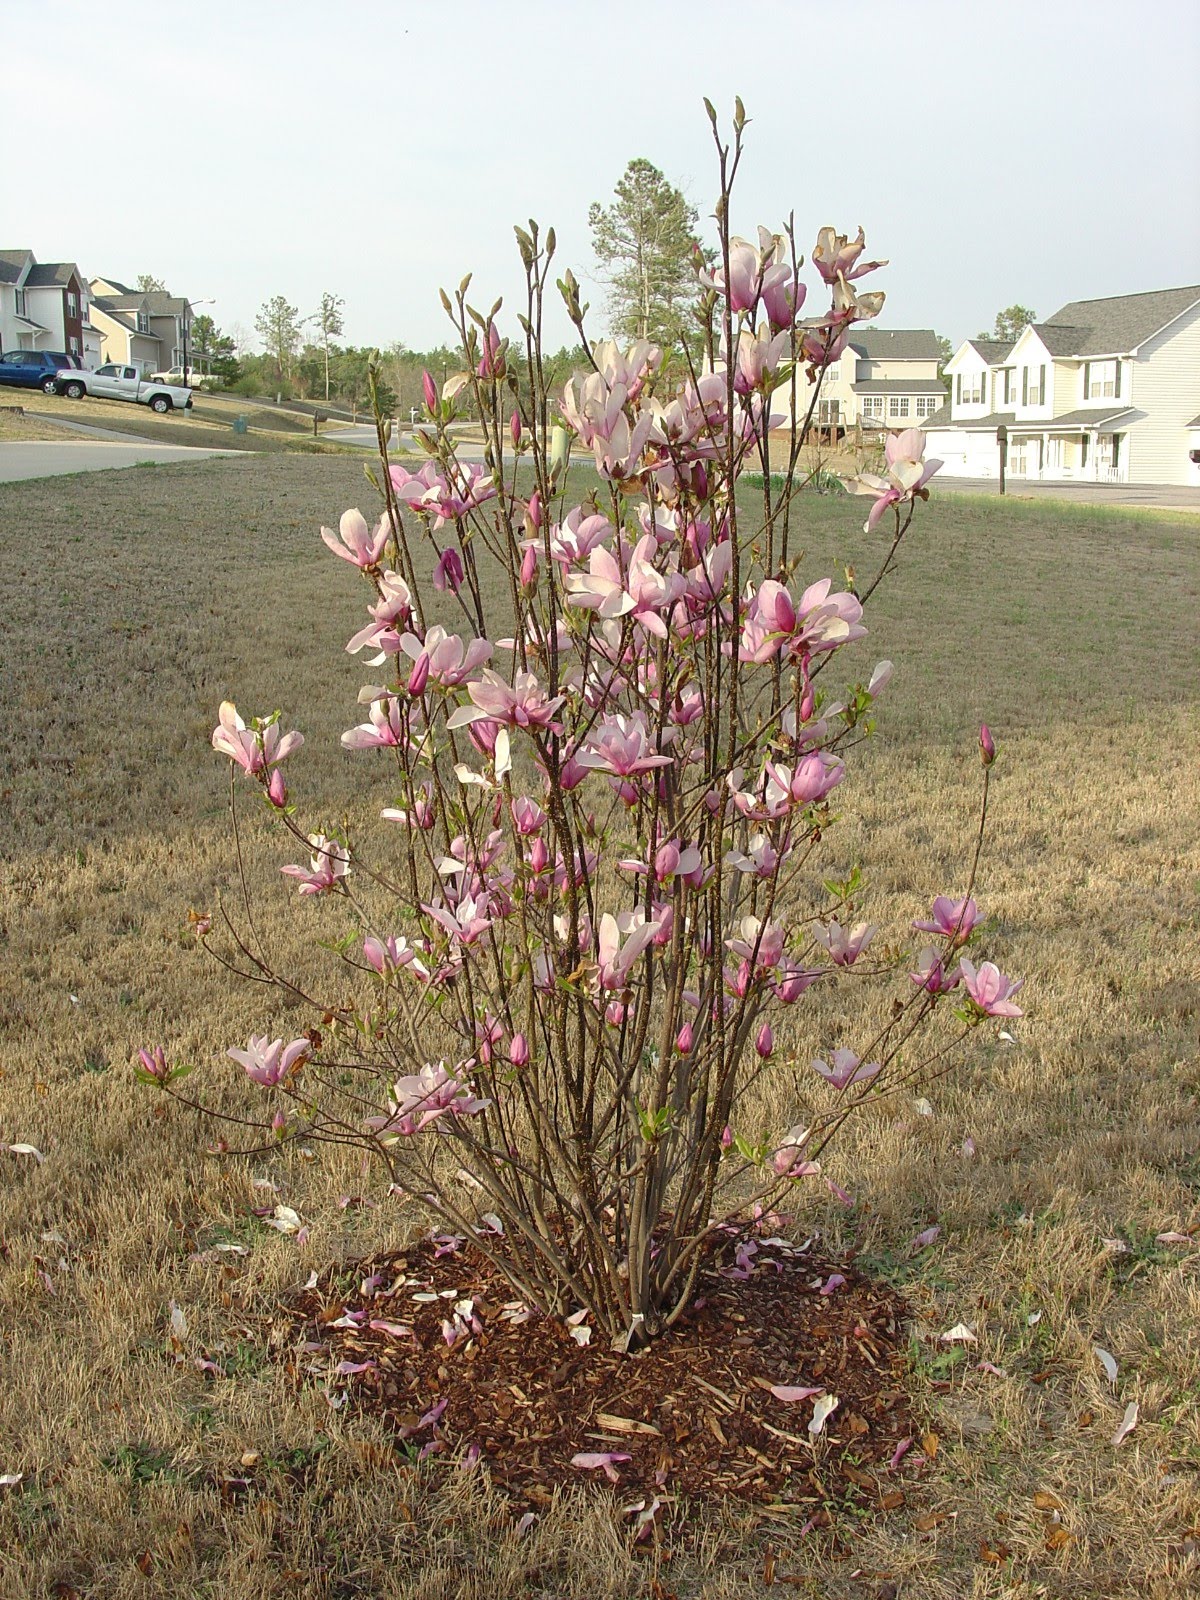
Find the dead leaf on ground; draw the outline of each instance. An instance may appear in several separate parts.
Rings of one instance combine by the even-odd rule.
[[[1057,1550],[1065,1548],[1074,1541],[1075,1535],[1067,1528],[1060,1525],[1048,1530],[1045,1541],[1045,1547],[1049,1550]]]
[[[923,1532],[930,1531],[948,1520],[948,1513],[931,1511],[921,1514],[914,1519],[914,1526],[917,1531]]]
[[[1037,1491],[1033,1497],[1033,1502],[1036,1509],[1041,1511],[1060,1512],[1065,1509],[1062,1501],[1052,1493],[1047,1491]]]

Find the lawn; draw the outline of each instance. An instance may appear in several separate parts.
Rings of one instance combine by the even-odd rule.
[[[1193,518],[935,496],[871,607],[861,675],[883,656],[898,667],[880,707],[881,732],[841,791],[828,867],[865,864],[869,915],[897,938],[934,892],[964,881],[977,791],[976,725],[985,716],[1002,746],[977,897],[991,920],[988,953],[1026,980],[1026,1018],[927,1090],[928,1104],[879,1109],[831,1153],[826,1171],[854,1197],[851,1208],[814,1193],[794,1223],[903,1289],[912,1314],[911,1390],[924,1425],[926,1464],[880,1486],[889,1507],[800,1537],[794,1523],[736,1507],[696,1515],[656,1550],[636,1555],[602,1498],[555,1504],[523,1538],[477,1475],[411,1462],[377,1426],[340,1409],[271,1353],[294,1336],[278,1301],[314,1269],[415,1232],[420,1215],[379,1193],[368,1208],[356,1159],[323,1149],[245,1163],[208,1158],[206,1125],[133,1085],[129,1064],[138,1046],[162,1040],[230,1110],[245,1102],[224,1048],[289,1017],[196,951],[187,916],[235,899],[225,765],[206,747],[219,701],[283,713],[309,737],[288,775],[306,818],[373,818],[372,762],[337,749],[365,672],[342,648],[361,620],[361,585],[319,542],[318,527],[372,494],[355,459],[258,456],[0,487],[1,792],[7,820],[0,883],[0,1144],[33,1144],[45,1159],[0,1151],[0,1476],[22,1476],[0,1488],[0,1595],[18,1597],[546,1597],[740,1600],[787,1576],[786,1592],[836,1600],[1176,1596],[1195,1580],[1200,1476],[1200,1247],[1156,1239],[1200,1225],[1200,877],[1197,670],[1200,535]],[[300,905],[276,869],[295,855],[258,820],[245,837],[259,930],[281,962],[318,970],[311,931],[336,932],[324,909]],[[879,547],[861,532],[864,501],[807,495],[801,511],[806,576],[868,570]],[[853,991],[799,1005],[783,1054],[804,1062],[857,1018]],[[310,1230],[305,1244],[268,1229],[253,1211],[269,1202],[294,1206]],[[791,1073],[783,1066],[762,1092],[761,1117],[786,1126]],[[936,1335],[963,1320],[978,1343],[948,1347]],[[1111,1441],[1131,1400],[1140,1421],[1119,1447]],[[937,1243],[915,1254],[908,1241],[936,1220]],[[1118,1362],[1111,1386],[1092,1346]]]
[[[214,395],[196,390],[191,413],[173,412],[159,417],[146,406],[88,396],[75,400],[31,390],[0,390],[0,405],[9,393],[24,408],[27,422],[40,426],[41,432],[18,435],[66,440],[78,436],[53,425],[54,418],[121,433],[132,433],[153,442],[261,452],[293,451],[318,454],[333,453],[337,447],[312,437],[312,419],[303,413],[264,407],[236,396]],[[248,421],[246,434],[233,433],[233,420],[240,416]]]

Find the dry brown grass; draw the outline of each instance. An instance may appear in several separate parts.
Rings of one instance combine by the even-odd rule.
[[[768,1543],[799,1594],[871,1600],[892,1580],[905,1600],[1179,1596],[1196,1580],[1184,1552],[1200,1469],[1199,1252],[1153,1240],[1200,1217],[1196,1110],[1200,855],[1197,844],[1196,532],[1188,520],[955,500],[928,507],[901,574],[878,595],[871,645],[899,669],[831,840],[831,866],[864,857],[873,919],[900,929],[934,890],[960,882],[976,792],[975,723],[986,714],[1004,745],[979,896],[994,921],[988,949],[1029,980],[1015,1045],[983,1045],[957,1076],[930,1087],[933,1117],[882,1108],[835,1151],[828,1170],[857,1197],[853,1213],[818,1199],[801,1221],[861,1250],[910,1295],[914,1318],[912,1389],[941,1445],[903,1509],[846,1527],[843,1550],[738,1510],[693,1519],[674,1559],[635,1557],[603,1504],[562,1503],[519,1541],[502,1506],[451,1470],[413,1470],[379,1432],[291,1382],[266,1349],[279,1292],[331,1257],[350,1258],[416,1225],[394,1202],[343,1211],[336,1198],[363,1186],[355,1160],[327,1150],[246,1164],[207,1160],[203,1125],[132,1086],[127,1063],[139,1044],[165,1039],[233,1107],[243,1092],[219,1066],[224,1046],[279,1012],[193,951],[184,928],[187,906],[211,907],[232,878],[223,765],[205,748],[218,700],[230,693],[248,710],[283,705],[311,737],[290,776],[317,814],[373,815],[368,763],[337,751],[362,672],[340,649],[358,619],[359,587],[324,553],[315,529],[369,494],[356,461],[258,458],[0,487],[3,863],[0,879],[0,1141],[31,1141],[46,1161],[0,1154],[0,1472],[25,1476],[0,1494],[0,1596],[128,1597],[628,1597],[670,1592],[723,1600],[758,1594]],[[319,965],[307,939],[323,912],[298,906],[275,872],[287,848],[256,823],[250,845],[264,931],[281,958]],[[868,569],[860,502],[811,498],[803,513],[813,575],[841,556]],[[853,988],[796,1007],[792,1046],[801,1060],[860,1022]],[[313,1228],[303,1249],[258,1223],[264,1176]],[[977,1326],[979,1345],[959,1361],[923,1337],[961,1319]],[[762,1118],[795,1120],[792,1074],[783,1067],[760,1104]],[[1036,1493],[1058,1497],[1070,1542],[1051,1550]],[[1117,1450],[1110,1441],[1126,1400],[1140,1401],[1141,1425]],[[905,1242],[936,1215],[942,1239],[915,1262]],[[181,1362],[167,1340],[170,1300],[188,1317]],[[222,1265],[190,1258],[220,1240],[250,1247]],[[1118,1358],[1118,1395],[1107,1388],[1092,1343]],[[191,1358],[218,1357],[231,1375],[204,1377]],[[930,1508],[948,1519],[921,1533],[915,1517]]]
[[[291,451],[317,454],[334,453],[336,446],[311,438],[311,419],[299,413],[271,410],[235,397],[196,392],[191,413],[173,411],[159,417],[146,406],[124,401],[86,396],[77,400],[33,390],[12,391],[25,409],[27,419],[46,431],[22,437],[41,437],[64,441],[78,436],[66,429],[54,426],[55,418],[118,433],[125,432],[160,443],[262,452]],[[248,433],[235,435],[232,425],[236,416],[247,417]]]
[[[0,442],[62,440],[65,431],[32,417],[26,408],[20,407],[22,414],[18,414],[19,401],[9,403],[4,397],[4,391],[0,391]]]

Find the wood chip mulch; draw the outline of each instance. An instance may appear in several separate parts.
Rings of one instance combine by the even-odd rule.
[[[288,1352],[300,1380],[323,1384],[331,1401],[384,1417],[416,1456],[438,1455],[468,1469],[480,1460],[517,1505],[539,1509],[557,1487],[609,1482],[604,1469],[571,1465],[576,1454],[626,1453],[629,1459],[611,1463],[621,1497],[651,1510],[679,1500],[734,1497],[808,1517],[810,1526],[829,1526],[839,1505],[894,1507],[901,1502],[894,1459],[919,1433],[904,1389],[905,1308],[897,1293],[819,1255],[813,1246],[748,1231],[722,1240],[704,1264],[693,1303],[675,1328],[637,1356],[616,1354],[599,1336],[582,1345],[586,1318],[575,1333],[561,1321],[529,1311],[490,1263],[463,1241],[454,1249],[430,1240],[359,1264],[351,1290],[332,1269],[292,1298],[285,1309],[301,1324],[301,1341]],[[770,1393],[772,1386],[820,1387],[839,1401],[818,1437],[810,1433],[815,1398],[785,1402]]]

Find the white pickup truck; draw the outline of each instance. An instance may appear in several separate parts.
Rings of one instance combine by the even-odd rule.
[[[56,393],[77,400],[85,395],[101,398],[108,398],[144,404],[157,413],[166,413],[176,408],[187,409],[193,405],[191,390],[185,388],[140,378],[137,368],[115,364],[108,364],[94,370],[59,369],[55,381]]]

